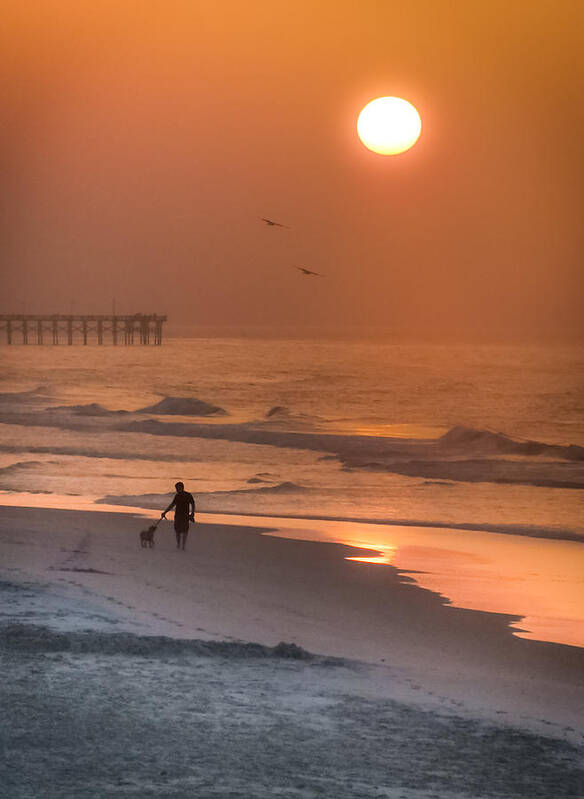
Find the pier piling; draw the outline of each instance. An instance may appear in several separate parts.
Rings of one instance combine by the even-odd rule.
[[[92,340],[103,346],[108,341],[115,345],[120,343],[122,330],[125,345],[133,345],[136,338],[143,345],[161,345],[163,324],[167,319],[166,315],[151,314],[115,315],[62,315],[0,314],[0,343],[11,345],[19,343],[28,345],[32,341],[41,346],[44,342],[44,332],[50,333],[52,344],[57,345],[65,341],[69,346],[79,343],[86,345]],[[32,334],[36,328],[36,337]]]

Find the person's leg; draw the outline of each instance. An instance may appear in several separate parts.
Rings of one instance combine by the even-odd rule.
[[[180,547],[180,543],[181,533],[177,530],[175,530],[176,535],[177,549],[181,548]]]
[[[186,543],[188,532],[189,531],[186,531],[182,533],[182,550],[184,551],[186,547]]]

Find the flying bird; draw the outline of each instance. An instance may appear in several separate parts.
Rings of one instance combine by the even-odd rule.
[[[299,266],[295,265],[292,265],[292,268],[294,268],[298,270],[302,273],[307,276],[326,276],[321,273]]]
[[[283,224],[273,220],[267,218],[261,217],[257,217],[262,221],[263,221],[269,226],[276,226],[285,228],[289,229],[289,226]]]

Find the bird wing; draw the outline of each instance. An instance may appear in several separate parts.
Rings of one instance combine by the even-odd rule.
[[[258,217],[259,219],[263,221],[267,224],[271,226],[277,226],[290,229],[289,228],[289,226],[283,224],[267,218],[262,217]]]
[[[308,275],[320,276],[324,276],[324,275],[315,271],[302,267],[293,264],[293,268],[295,268],[303,273],[303,274]]]

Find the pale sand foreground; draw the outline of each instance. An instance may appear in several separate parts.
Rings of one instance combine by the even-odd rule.
[[[447,607],[437,595],[403,581],[393,567],[344,560],[355,551],[345,546],[273,538],[236,526],[198,524],[185,553],[176,552],[171,525],[159,528],[155,550],[141,550],[137,534],[148,522],[128,515],[3,507],[0,524],[0,576],[2,580],[2,686],[4,765],[0,780],[14,797],[186,796],[388,797],[577,796],[583,783],[584,650],[513,638],[508,617]],[[293,649],[268,650],[280,641],[291,642],[322,657],[307,659]],[[221,642],[209,650],[192,639]],[[250,650],[241,640],[264,645]]]

